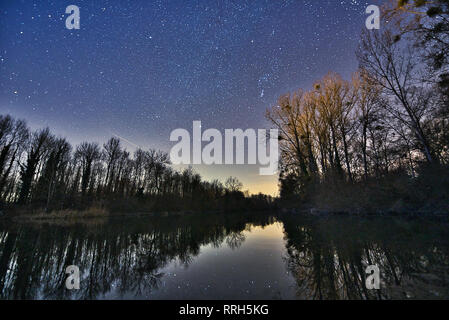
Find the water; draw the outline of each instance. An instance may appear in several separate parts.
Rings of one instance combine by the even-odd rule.
[[[269,215],[251,214],[222,214],[173,217],[96,220],[85,220],[75,224],[55,223],[36,223],[0,225],[0,299],[249,299],[449,299],[449,224],[440,222],[384,218],[368,219],[344,217],[322,218],[307,218],[288,215],[275,218]],[[375,263],[381,271],[381,290],[367,290],[365,284],[365,268]],[[81,272],[80,290],[65,289],[65,268],[69,265],[77,265]]]

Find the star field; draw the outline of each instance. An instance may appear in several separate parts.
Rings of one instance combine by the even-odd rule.
[[[55,133],[65,136],[74,144],[86,140],[103,142],[112,135],[120,136],[128,150],[137,146],[159,148],[170,151],[169,134],[176,128],[191,128],[193,120],[201,120],[204,126],[210,128],[265,128],[270,126],[264,118],[265,109],[275,104],[279,95],[303,87],[309,87],[330,70],[338,72],[346,77],[358,67],[353,53],[366,18],[365,7],[378,1],[333,0],[275,1],[140,1],[3,1],[0,5],[0,112],[27,119],[32,127],[49,126]],[[71,3],[80,7],[80,30],[65,29],[65,7]],[[207,168],[203,172],[206,176],[224,174],[225,168]],[[247,185],[256,184],[251,170],[242,180]]]

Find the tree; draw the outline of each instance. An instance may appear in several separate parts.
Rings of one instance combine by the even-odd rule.
[[[44,154],[48,151],[51,144],[53,140],[53,137],[50,132],[48,127],[47,129],[40,130],[36,132],[32,136],[30,146],[27,152],[27,159],[26,163],[20,166],[20,170],[21,188],[19,197],[18,202],[20,204],[26,204],[28,201],[33,180],[38,166]]]
[[[75,154],[75,158],[80,160],[82,173],[81,184],[81,191],[82,195],[85,195],[88,186],[91,178],[92,168],[94,162],[100,159],[101,155],[99,146],[97,143],[93,143],[83,142],[77,148]]]
[[[414,56],[412,48],[406,44],[399,44],[396,40],[392,31],[384,25],[384,29],[377,32],[373,32],[365,30],[362,35],[360,46],[356,53],[361,67],[368,72],[377,85],[381,86],[389,101],[384,106],[391,115],[410,129],[417,141],[419,148],[423,153],[428,163],[434,163],[438,161],[432,149],[428,138],[423,129],[423,122],[426,116],[428,116],[431,106],[428,100],[430,93],[420,82],[416,77],[418,71],[419,63]],[[396,98],[399,104],[394,103]]]
[[[447,65],[449,61],[449,0],[435,0],[431,1],[415,0],[398,0],[396,6],[386,12],[398,19],[396,22],[401,25],[401,35],[411,32],[418,36],[415,39],[416,43],[426,50],[425,56],[432,64],[435,69],[440,69]]]
[[[380,105],[380,101],[381,87],[372,79],[367,71],[362,69],[354,75],[353,80],[354,89],[358,92],[358,100],[356,104],[356,118],[358,121],[360,133],[360,143],[363,165],[363,170],[365,181],[369,177],[368,154],[369,130],[372,130],[378,118],[378,109]]]
[[[241,191],[242,187],[243,189],[243,185],[236,177],[232,177],[232,176],[228,178],[227,179],[225,183],[225,187],[232,193]]]
[[[281,96],[278,101],[278,105],[267,111],[266,116],[280,131],[280,141],[281,155],[283,156],[285,164],[291,163],[297,166],[301,171],[301,175],[305,177],[309,176],[309,172],[307,167],[305,146],[301,138],[300,125],[303,109],[303,104],[302,104],[304,92],[299,90],[293,95],[288,94]]]
[[[62,188],[64,181],[65,168],[70,160],[71,152],[71,145],[63,138],[58,138],[51,144],[49,154],[44,165],[43,171],[38,181],[36,190],[34,200],[44,203],[47,211],[48,209],[58,186]]]
[[[118,138],[112,137],[103,145],[104,150],[102,154],[104,159],[106,162],[106,166],[107,170],[105,180],[105,184],[108,192],[112,192],[113,183],[116,172],[115,171],[117,162],[122,152],[120,144],[120,140]]]
[[[10,176],[17,158],[19,158],[26,145],[29,138],[29,130],[24,120],[16,120],[7,114],[6,116],[0,115],[0,149],[1,147],[0,156],[0,200],[2,197],[7,180]]]
[[[397,25],[396,38],[408,37],[420,50],[418,54],[422,59],[426,63],[430,66],[435,75],[430,76],[426,81],[437,81],[445,99],[446,107],[449,103],[449,9],[449,0],[435,0],[431,1],[417,0],[394,0],[392,4],[387,5],[384,10],[387,19],[394,21]]]

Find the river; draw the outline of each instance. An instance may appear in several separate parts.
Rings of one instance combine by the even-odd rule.
[[[317,218],[288,215],[252,214],[208,214],[173,217],[118,218],[81,220],[77,223],[55,222],[0,224],[0,299],[274,299],[449,299],[449,223],[419,219],[338,217]],[[380,272],[380,290],[368,290],[365,285],[366,269],[370,265],[376,265]],[[66,289],[66,268],[69,264],[76,266],[80,272],[80,289]]]

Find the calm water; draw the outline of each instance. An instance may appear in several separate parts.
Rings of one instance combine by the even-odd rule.
[[[269,216],[228,214],[157,218],[94,220],[73,225],[45,224],[0,225],[0,299],[261,299],[449,299],[449,227],[447,223],[387,218],[368,219],[340,217],[324,219],[287,216],[275,218]],[[366,265],[377,264],[381,272],[381,291],[370,291],[365,288],[364,282]],[[80,290],[69,291],[65,287],[67,265],[77,265],[81,272]]]

